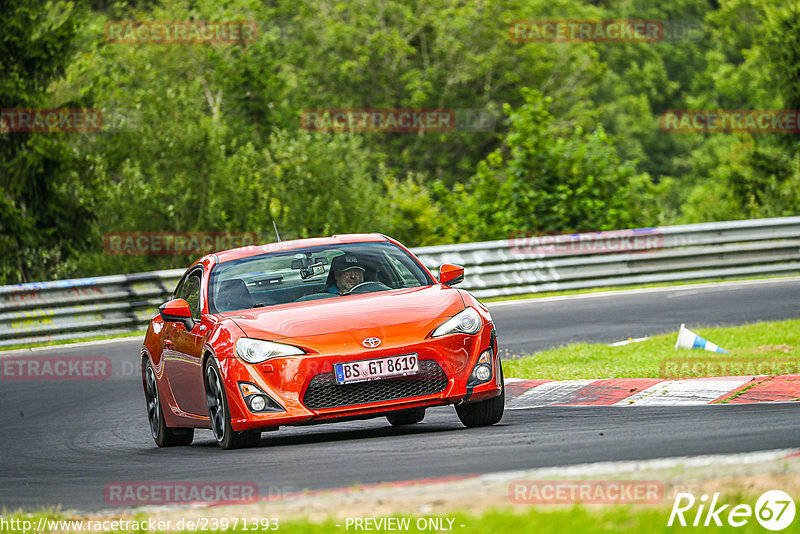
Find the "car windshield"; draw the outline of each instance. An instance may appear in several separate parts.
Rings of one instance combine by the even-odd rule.
[[[301,248],[249,257],[219,264],[212,270],[209,283],[209,308],[212,314],[251,308],[337,297],[353,294],[432,285],[434,281],[415,259],[401,248],[391,243],[377,242]],[[338,287],[336,273],[346,273],[346,279],[342,278],[342,287]]]

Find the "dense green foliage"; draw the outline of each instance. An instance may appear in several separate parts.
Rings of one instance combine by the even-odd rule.
[[[94,1],[88,4],[58,1],[10,0],[2,3],[0,108],[95,108],[103,111],[104,128],[97,132],[0,132],[0,283],[186,266],[189,257],[111,255],[103,251],[103,234],[126,231],[250,231],[271,242],[273,219],[285,238],[367,231],[385,232],[412,246],[502,238],[523,232],[554,233],[797,214],[800,197],[800,149],[796,135],[783,133],[673,133],[659,128],[659,114],[670,109],[800,109],[800,2],[780,0],[680,0],[663,5],[642,0],[613,2],[550,0],[347,0]],[[498,119],[485,131],[413,132],[312,132],[301,128],[302,111],[323,108],[482,109]],[[515,43],[509,37],[509,24],[520,19],[621,19],[694,20],[698,30],[686,37],[646,43]],[[104,32],[108,21],[256,21],[259,34],[253,43],[129,44],[109,42]]]
[[[0,266],[0,282],[27,280],[57,273],[60,264],[86,245],[92,216],[88,206],[86,190],[95,178],[87,169],[84,154],[70,147],[64,136],[41,133],[0,133]],[[70,62],[79,18],[84,18],[71,6],[60,6],[58,10],[44,11],[35,1],[24,1],[16,5],[13,13],[2,12],[3,28],[0,34],[0,105],[4,110],[48,107],[51,102],[46,90],[64,74]],[[60,102],[65,107],[79,107],[79,98],[70,98]],[[12,8],[5,2],[3,9]]]

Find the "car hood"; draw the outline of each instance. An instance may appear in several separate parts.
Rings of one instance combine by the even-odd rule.
[[[442,322],[442,318],[453,316],[465,307],[459,292],[452,288],[436,285],[424,287],[386,291],[279,305],[242,311],[219,314],[234,321],[248,337],[293,343],[319,351],[335,349],[340,353],[349,347],[354,349],[366,337],[376,336],[393,345],[401,345],[405,341],[417,341],[428,334]]]

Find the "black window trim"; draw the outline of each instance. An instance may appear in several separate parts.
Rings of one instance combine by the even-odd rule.
[[[172,295],[173,300],[178,298],[179,291],[185,282],[191,277],[199,273],[200,283],[200,290],[198,310],[198,316],[193,318],[198,321],[203,315],[202,311],[204,307],[203,290],[203,279],[204,269],[202,265],[198,265],[186,271],[181,279],[178,283]]]

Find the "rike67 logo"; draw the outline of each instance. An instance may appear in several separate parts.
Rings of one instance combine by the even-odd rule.
[[[713,524],[722,527],[724,522],[733,527],[740,527],[746,525],[755,516],[756,521],[764,528],[773,531],[781,531],[790,525],[794,519],[796,510],[794,500],[786,493],[779,490],[771,490],[762,494],[757,500],[754,509],[749,504],[740,504],[733,506],[719,503],[719,493],[713,493],[710,503],[708,494],[703,494],[698,501],[692,493],[677,493],[667,526],[709,526]]]

